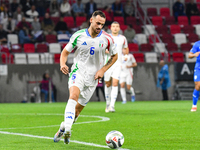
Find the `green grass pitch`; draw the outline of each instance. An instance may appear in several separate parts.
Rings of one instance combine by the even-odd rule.
[[[71,138],[72,142],[68,145],[63,144],[63,140],[55,144],[52,139],[57,131],[62,120],[64,119],[63,115],[66,103],[42,103],[40,104],[36,103],[18,104],[0,104],[0,150],[58,150],[62,149],[75,150],[101,150],[107,148],[98,146],[106,146],[105,139],[107,133],[113,130],[118,130],[124,135],[125,141],[121,148],[133,150],[200,150],[200,110],[196,112],[190,112],[192,101],[145,101],[141,102],[137,101],[133,103],[129,102],[126,104],[121,104],[121,102],[117,102],[115,107],[116,111],[115,113],[105,113],[105,102],[89,102],[82,112],[76,124],[73,125]],[[111,120],[103,121],[95,116],[100,116]],[[82,143],[78,143],[75,141],[86,142],[86,146]],[[96,144],[96,146],[90,146],[88,143]],[[90,122],[92,121],[99,121],[101,122]]]

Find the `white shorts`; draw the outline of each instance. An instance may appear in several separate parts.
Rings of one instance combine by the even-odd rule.
[[[90,77],[86,78],[84,75],[79,72],[72,72],[74,73],[70,73],[70,78],[69,76],[68,85],[68,86],[70,90],[70,87],[75,86],[79,88],[80,92],[79,99],[78,98],[78,103],[82,105],[82,106],[86,106],[87,102],[88,103],[94,92],[98,83],[98,80],[91,80],[90,84],[88,84],[89,82],[90,81],[86,79],[90,79],[95,77]]]
[[[120,79],[121,67],[120,65],[113,65],[115,66],[111,66],[104,74],[104,81],[110,81],[111,77],[118,80]]]
[[[132,85],[133,79],[133,74],[129,73],[125,75],[123,74],[120,75],[120,82],[119,80],[120,84],[125,82],[127,85]]]

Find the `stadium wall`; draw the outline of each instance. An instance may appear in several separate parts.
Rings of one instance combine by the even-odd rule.
[[[62,102],[67,101],[69,95],[68,90],[68,77],[60,72],[59,64],[55,64],[47,65],[49,64],[37,65],[14,65],[10,64],[12,65],[8,65],[8,75],[6,76],[0,75],[0,103],[8,103],[12,102],[17,103],[22,101],[27,92],[27,81],[42,81],[42,76],[45,71],[49,72],[51,78],[57,89],[57,101]],[[157,63],[151,64],[143,63],[139,63],[137,68],[134,71],[134,79],[133,86],[135,90],[136,94],[136,100],[144,101],[145,100],[162,100],[161,89],[156,87],[157,77],[160,68]],[[174,87],[175,83],[174,78],[174,63],[169,63],[169,69],[171,81],[171,86],[168,91],[169,97],[171,99],[173,95]],[[33,84],[29,85],[29,94],[33,89],[33,87],[39,85],[38,84]],[[91,100],[95,101],[96,98],[94,93]],[[101,98],[99,98],[103,101],[104,97],[100,94]],[[120,93],[117,100],[121,100]],[[130,98],[129,94],[127,98]]]

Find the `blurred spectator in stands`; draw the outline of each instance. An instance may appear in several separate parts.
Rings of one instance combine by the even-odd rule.
[[[49,11],[50,9],[50,16],[54,17],[58,17],[59,16],[59,12],[60,10],[59,5],[56,0],[51,0],[50,6]]]
[[[171,85],[170,81],[170,77],[169,73],[168,66],[169,65],[165,64],[164,60],[161,60],[159,64],[162,68],[160,70],[158,74],[157,81],[157,87],[161,88],[162,90],[163,100],[168,100],[168,95],[167,90]]]
[[[90,19],[89,18],[81,24],[80,29],[84,29],[89,27],[90,23]]]
[[[34,3],[34,1],[28,0],[20,0],[20,3],[22,7],[22,12],[23,10],[24,14],[30,9],[31,9],[31,7]]]
[[[19,36],[19,40],[20,44],[31,43],[35,42],[34,41],[33,37],[29,36],[28,32],[27,34],[27,30],[28,30],[26,26],[22,26],[24,27],[19,31],[18,36]]]
[[[112,18],[113,18],[112,10],[109,6],[105,6],[103,10],[104,13],[106,17],[106,20],[105,25],[107,25],[108,26],[109,24],[110,26],[113,20]]]
[[[85,6],[86,6],[85,9],[85,13],[86,11],[87,18],[90,18],[93,12],[97,10],[97,6],[95,2],[93,1],[95,0],[89,0],[91,1],[87,2]]]
[[[131,2],[131,0],[127,0],[125,5],[124,8],[124,12],[125,18],[130,16],[134,16],[134,8]]]
[[[57,0],[58,5],[60,6],[63,1],[64,0]]]
[[[37,42],[42,42],[44,40],[43,31],[41,29],[41,25],[38,18],[36,17],[34,17],[34,20],[31,24],[33,28],[32,32],[31,32],[34,37],[34,40],[35,38]]]
[[[20,22],[22,19],[23,16],[24,18],[24,13],[22,12],[21,7],[17,7],[17,9],[14,13],[13,15],[13,19],[17,20],[16,21],[16,23]]]
[[[177,0],[173,5],[173,10],[174,16],[177,22],[178,15],[179,16],[181,16],[185,15],[184,10],[185,12],[184,8],[185,10],[184,5],[179,1],[181,0]]]
[[[35,0],[35,6],[38,13],[39,13],[39,17],[44,17],[44,16],[46,9],[46,4],[45,0]]]
[[[60,8],[60,12],[62,17],[69,16],[71,16],[71,6],[68,1],[69,0],[63,0],[63,3],[61,3]]]
[[[196,3],[194,3],[194,0],[190,0],[190,1],[186,6],[186,14],[190,20],[190,16],[199,15],[199,11]]]
[[[39,15],[40,14],[36,11],[35,6],[36,5],[32,5],[30,11],[29,9],[26,13],[26,20],[29,22],[33,22],[34,18],[34,17],[38,17]]]
[[[0,8],[0,12],[4,11],[5,6],[6,7],[5,3],[1,3]]]
[[[32,27],[30,23],[26,21],[26,18],[24,17],[22,17],[22,21],[21,21],[17,24],[16,29],[19,30],[23,29],[23,26],[26,26],[27,30],[30,30],[28,29],[32,30]]]
[[[11,4],[10,5],[10,9],[13,14],[17,9],[18,5],[19,7],[19,2],[18,4],[17,0],[13,0]]]
[[[55,26],[53,21],[51,19],[49,15],[49,13],[45,13],[45,16],[41,24],[42,24],[42,30],[44,31],[44,35],[52,34],[56,35],[56,32],[54,30]]]
[[[3,12],[1,12],[0,16],[1,20],[0,18],[2,24],[4,22],[7,21],[8,17],[11,16],[12,18],[13,14],[7,9],[9,8],[5,7]]]
[[[0,25],[0,43],[3,44],[7,43],[7,32],[3,29],[3,25],[1,23]]]
[[[123,16],[123,7],[121,2],[119,1],[121,0],[117,0],[112,4],[112,9],[115,17],[116,16]]]
[[[105,32],[110,33],[111,33],[111,31],[107,25],[105,25],[103,29]]]
[[[78,16],[86,16],[83,3],[82,4],[81,0],[77,0],[77,2],[72,5],[73,16],[75,17]]]
[[[52,102],[55,102],[54,95],[54,86],[52,81],[50,77],[48,72],[45,72],[43,75],[43,80],[41,82],[41,86],[40,84],[41,88],[41,93],[44,93],[45,95],[45,101],[46,103],[49,95],[49,80],[50,82],[51,90],[51,94]]]
[[[126,37],[128,42],[131,43],[132,42],[134,38],[136,33],[134,29],[133,30],[132,25],[128,25],[126,30],[124,32],[124,36]]]
[[[57,33],[58,34],[67,34],[70,38],[71,35],[69,31],[69,27],[68,29],[66,22],[63,21],[63,17],[60,17],[60,21],[56,24],[55,29],[55,30]]]
[[[3,24],[3,29],[8,33],[6,34],[11,34],[15,33],[15,29],[16,21],[13,19],[12,18],[10,15],[7,20],[7,22],[6,20]]]

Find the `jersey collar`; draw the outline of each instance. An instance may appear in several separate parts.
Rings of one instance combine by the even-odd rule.
[[[86,31],[87,36],[91,37],[91,36],[88,31],[88,27],[85,31]],[[98,33],[97,37],[100,37],[102,33],[102,29],[99,34]]]

